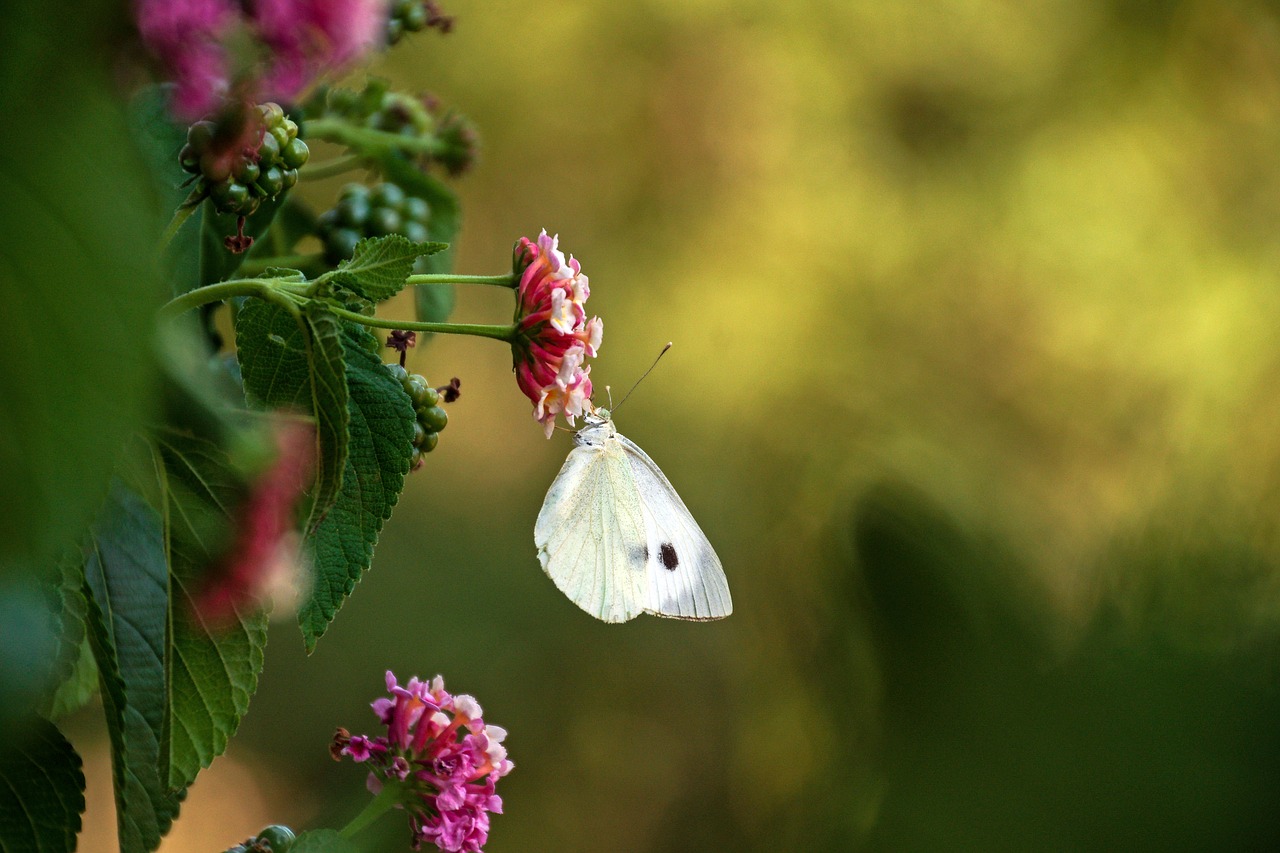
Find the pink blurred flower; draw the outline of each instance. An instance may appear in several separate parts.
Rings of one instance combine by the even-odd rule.
[[[502,813],[502,800],[494,793],[497,780],[514,769],[502,743],[507,733],[499,727],[485,724],[479,704],[471,696],[448,694],[439,675],[428,684],[414,677],[401,687],[392,672],[386,672],[386,685],[391,697],[374,700],[372,707],[388,733],[372,738],[338,729],[333,746],[334,757],[346,756],[371,766],[367,787],[376,794],[388,783],[402,785],[404,796],[398,806],[408,812],[415,850],[425,840],[450,853],[477,853],[488,839],[489,813]]]
[[[229,619],[239,607],[256,604],[276,582],[280,573],[295,563],[297,545],[294,512],[308,482],[314,461],[315,447],[314,427],[306,421],[280,419],[275,434],[277,453],[275,461],[252,486],[247,497],[235,513],[234,541],[226,555],[209,573],[193,602],[196,612],[206,623],[216,625]]]
[[[513,271],[521,275],[517,293],[517,335],[513,345],[513,361],[519,387],[534,404],[534,415],[550,439],[556,415],[562,412],[570,426],[590,409],[591,384],[589,367],[583,367],[584,360],[597,354],[603,335],[603,321],[598,317],[587,319],[585,305],[590,293],[587,275],[581,273],[579,261],[558,251],[558,236],[550,238],[544,229],[535,241],[522,237],[513,251]]]
[[[272,54],[262,80],[264,97],[289,99],[294,97],[322,73],[348,65],[381,42],[388,13],[386,0],[256,0],[250,5],[259,38]]]
[[[180,117],[190,120],[214,111],[232,96],[257,101],[293,99],[322,74],[339,71],[379,44],[387,15],[386,0],[136,0],[136,19],[143,43],[161,61],[174,84],[173,108]],[[232,46],[246,37],[261,49],[255,52]],[[260,61],[253,64],[255,53]]]
[[[172,103],[176,113],[185,119],[194,119],[214,110],[226,96],[230,83],[229,59],[223,42],[240,22],[242,8],[233,0],[138,0],[136,7],[137,25],[143,42],[167,69],[175,85]]]

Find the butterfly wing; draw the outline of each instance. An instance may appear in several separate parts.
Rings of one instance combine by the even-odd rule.
[[[722,565],[712,546],[664,474],[643,450],[619,434],[617,440],[627,459],[639,497],[640,510],[644,518],[646,536],[645,545],[647,590],[644,611],[660,616],[701,621],[723,618],[732,612],[732,602]]]
[[[586,612],[606,622],[624,622],[645,611],[648,585],[646,566],[646,523],[632,470],[622,446],[610,436],[606,441],[573,448],[548,492],[535,526],[535,542],[541,564],[556,586]]]

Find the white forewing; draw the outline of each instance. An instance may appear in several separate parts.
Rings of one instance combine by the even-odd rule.
[[[648,585],[646,566],[646,525],[632,469],[621,445],[615,440],[611,423],[588,424],[575,439],[578,444],[570,453],[547,494],[535,526],[535,542],[543,568],[561,591],[588,613],[606,622],[626,622],[646,609]]]
[[[547,494],[535,526],[535,542],[543,568],[561,591],[588,613],[606,622],[623,622],[645,612],[661,616],[694,620],[719,619],[732,613],[732,603],[722,566],[713,548],[661,470],[637,445],[617,433],[608,417],[588,416],[586,425],[574,435],[575,445]]]
[[[721,619],[732,612],[732,601],[721,563],[710,543],[664,474],[646,453],[620,433],[616,440],[624,451],[632,472],[646,529],[646,570],[648,582],[645,611],[659,616],[695,620]]]

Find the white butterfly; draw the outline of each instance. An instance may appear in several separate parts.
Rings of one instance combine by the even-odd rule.
[[[597,409],[585,416],[585,425],[575,433],[573,448],[548,492],[535,526],[535,540],[541,565],[560,590],[586,612],[608,623],[625,622],[644,612],[660,616],[701,621],[723,618],[732,612],[732,602],[721,563],[708,540],[662,471],[639,447],[616,431],[608,409]]]

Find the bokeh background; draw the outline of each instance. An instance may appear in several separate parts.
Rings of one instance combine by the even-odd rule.
[[[547,227],[582,261],[607,332],[592,379],[625,389],[670,339],[676,346],[619,413],[620,428],[663,466],[723,558],[736,609],[723,623],[596,623],[562,597],[539,569],[531,533],[542,498],[571,444],[564,433],[544,441],[511,377],[509,355],[490,341],[440,338],[414,351],[409,366],[439,384],[459,375],[465,389],[438,450],[411,480],[368,574],[310,659],[289,617],[274,625],[260,690],[230,751],[194,787],[165,852],[221,850],[271,821],[339,827],[364,805],[363,773],[326,753],[334,726],[369,732],[384,670],[445,678],[507,729],[514,762],[488,851],[1263,849],[1280,843],[1280,475],[1280,8],[1241,0],[931,0],[924,2],[647,0],[631,3],[449,0],[455,33],[410,39],[373,68],[404,89],[433,93],[471,116],[483,131],[483,162],[457,185],[466,209],[457,267],[472,274],[504,271],[514,239]],[[105,741],[90,711],[72,732],[90,762],[90,806],[82,850],[113,849]],[[457,320],[501,323],[511,308],[505,291],[462,293]],[[368,837],[370,851],[404,849],[405,828],[390,816]],[[322,204],[341,186],[337,180],[307,189]]]

